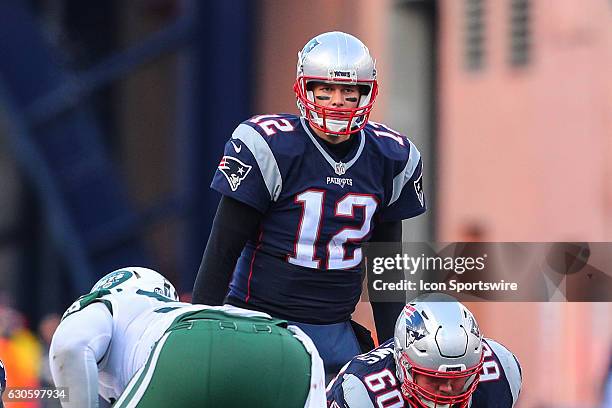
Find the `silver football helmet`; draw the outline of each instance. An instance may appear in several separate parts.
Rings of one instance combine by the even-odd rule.
[[[125,267],[114,271],[104,276],[94,285],[90,292],[106,289],[119,294],[123,290],[130,288],[140,289],[148,292],[152,292],[174,301],[179,301],[179,297],[177,292],[173,285],[163,276],[157,272],[148,268],[136,267]]]
[[[296,94],[298,107],[303,117],[307,119],[313,127],[332,135],[344,135],[357,132],[366,125],[378,92],[376,77],[375,61],[370,55],[368,48],[358,39],[352,35],[341,32],[327,32],[319,35],[310,40],[298,54],[297,75],[294,90]],[[320,105],[316,102],[310,86],[312,82],[320,82],[334,84],[345,84],[358,85],[360,90],[360,98],[356,108],[340,108]]]
[[[397,377],[402,383],[401,390],[407,402],[413,407],[443,408],[452,406],[467,407],[471,397],[477,386],[484,356],[481,334],[474,316],[466,307],[450,296],[442,294],[425,294],[405,306],[396,323],[394,337],[394,353],[397,369]],[[425,384],[434,384],[445,383],[454,384],[455,389],[442,392]]]

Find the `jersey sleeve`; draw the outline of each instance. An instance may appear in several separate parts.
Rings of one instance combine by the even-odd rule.
[[[104,297],[112,292],[106,289],[101,289],[103,290],[98,290],[80,297],[67,309],[62,318],[62,320],[66,319],[69,316],[84,309],[88,306],[95,303],[102,303],[108,310],[112,317],[113,311],[112,302]]]
[[[2,361],[0,359],[0,398],[5,388],[6,390],[6,374],[4,365]]]
[[[401,163],[400,169],[393,177],[391,196],[387,203],[385,208],[380,212],[380,221],[384,222],[401,220],[414,217],[425,212],[426,208],[422,176],[422,159],[420,153],[414,144],[408,140],[410,149],[407,161]]]
[[[340,373],[332,385],[328,386],[327,399],[329,408],[374,408],[372,401],[366,388],[362,381],[354,374],[344,374]]]
[[[242,123],[235,129],[230,140],[226,143],[224,152],[212,181],[211,187],[222,194],[233,198],[253,207],[262,213],[266,212],[271,202],[277,200],[282,188],[282,177],[275,157],[264,136],[246,123]]]
[[[611,366],[604,383],[604,387],[602,403],[602,407],[612,407],[612,364],[611,362]]]
[[[365,408],[372,408],[382,406],[396,406],[403,400],[399,389],[400,383],[395,374],[395,363],[393,355],[393,339],[390,339],[375,349],[365,354],[358,355],[350,361],[341,369],[339,374],[330,383],[327,388],[328,407]]]
[[[485,351],[483,368],[480,375],[480,380],[472,398],[471,408],[484,408],[493,406],[501,408],[510,408],[515,406],[519,397],[522,386],[522,377],[520,365],[515,355],[505,347],[499,343],[488,338],[483,340],[483,344]]]
[[[98,406],[98,371],[97,362],[101,360],[108,349],[112,335],[112,316],[104,303],[94,302],[94,304],[64,317],[53,336],[49,353],[49,363],[55,387],[68,387],[70,391],[70,400],[63,406],[81,408]]]
[[[506,380],[511,394],[512,402],[510,406],[514,406],[518,400],[522,387],[522,374],[520,364],[517,357],[509,350],[506,347],[495,341],[487,338],[486,341],[497,358],[505,375]]]

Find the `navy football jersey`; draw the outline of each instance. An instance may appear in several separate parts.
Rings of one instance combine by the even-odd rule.
[[[1,397],[3,392],[6,388],[6,376],[5,369],[4,365],[0,359],[0,397]],[[0,403],[1,405],[1,400]]]
[[[421,171],[422,165],[419,151],[407,138],[381,124],[371,122],[361,131],[351,137],[359,138],[345,157],[338,161],[312,131],[305,119],[289,114],[256,116],[238,126],[225,147],[225,151],[210,187],[225,195],[252,206],[264,215],[258,234],[247,243],[237,263],[230,286],[229,299],[289,320],[310,323],[332,323],[347,320],[354,309],[361,292],[361,244],[369,239],[376,222],[396,221],[416,216],[425,211]]]
[[[347,364],[327,387],[328,408],[339,408],[410,407],[404,399],[401,392],[401,383],[396,376],[396,366],[393,354],[393,341],[392,338],[370,352],[356,357]],[[516,403],[521,389],[522,380],[520,367],[517,359],[510,351],[500,344],[490,339],[484,339],[485,356],[480,381],[472,397],[470,404],[470,408],[510,408]]]
[[[603,390],[602,407],[612,407],[612,356],[611,354],[610,359],[608,372],[604,383]]]

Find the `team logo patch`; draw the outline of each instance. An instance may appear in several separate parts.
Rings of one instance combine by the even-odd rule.
[[[406,327],[406,344],[409,345],[416,341],[421,339],[428,335],[429,333],[425,326],[423,318],[419,312],[413,307],[409,305],[404,308]]]
[[[109,274],[101,279],[96,283],[92,289],[92,292],[99,290],[106,290],[111,289],[130,279],[133,275],[132,271],[126,270],[120,270]]]
[[[242,162],[236,158],[231,156],[223,156],[219,164],[218,168],[224,175],[228,181],[229,184],[232,191],[236,191],[241,183],[245,178],[253,167]]]
[[[418,179],[414,181],[414,188],[418,199],[422,207],[423,205],[424,207],[424,193],[422,183],[422,173],[418,178]]]

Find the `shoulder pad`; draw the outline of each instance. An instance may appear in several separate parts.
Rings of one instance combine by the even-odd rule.
[[[112,316],[113,310],[111,301],[107,299],[103,299],[103,297],[111,294],[112,293],[108,290],[105,289],[92,292],[84,295],[80,297],[67,309],[62,318],[62,320],[71,315],[83,309],[89,305],[95,303],[103,303],[108,309]]]
[[[361,380],[356,376],[352,374],[344,374],[343,377],[342,388],[345,401],[349,408],[374,408],[367,389]]]
[[[370,121],[364,130],[364,132],[368,138],[384,156],[392,160],[413,170],[418,164],[421,158],[420,150],[411,142],[409,138],[381,123],[374,122]]]
[[[234,131],[231,138],[234,140],[240,140],[252,154],[258,166],[271,198],[276,201],[282,190],[282,175],[274,153],[271,146],[262,134],[250,125],[242,122]],[[234,143],[231,139],[230,143]]]
[[[484,340],[489,346],[499,361],[505,374],[509,386],[512,394],[513,402],[515,404],[521,392],[522,384],[522,374],[520,365],[518,359],[511,351],[501,344],[491,339],[485,338]]]
[[[241,123],[250,126],[263,136],[273,136],[280,133],[285,133],[292,132],[301,127],[300,118],[295,115],[289,114],[269,114],[265,115],[257,115]]]
[[[401,152],[406,150],[409,146],[411,148],[414,146],[407,136],[381,123],[369,121],[364,130],[370,137],[373,140],[382,148],[384,153],[395,154],[401,154]]]

